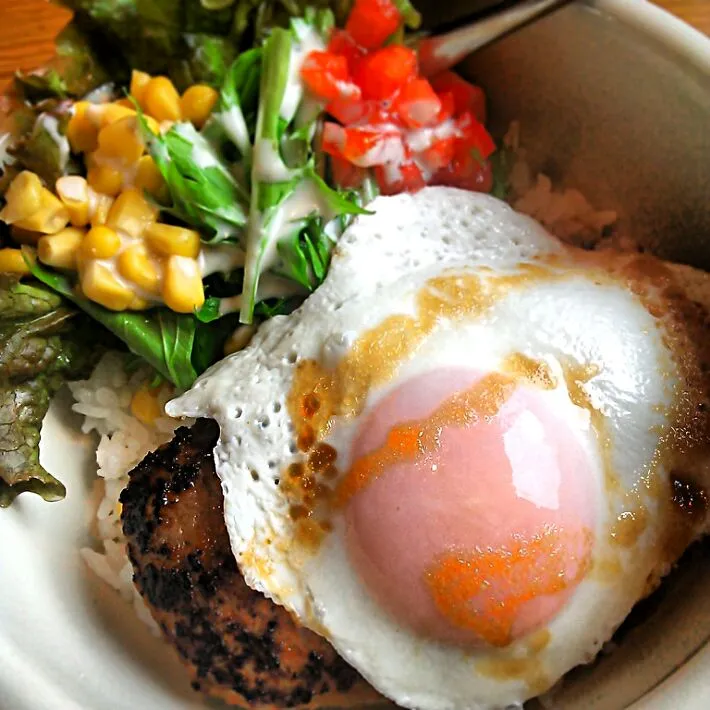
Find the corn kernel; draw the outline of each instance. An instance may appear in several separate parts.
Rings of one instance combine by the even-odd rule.
[[[10,234],[13,241],[19,244],[36,245],[41,235],[40,233],[20,228],[13,224],[10,229]]]
[[[130,86],[129,89],[130,93],[144,110],[145,108],[144,103],[145,91],[151,79],[150,75],[144,72],[137,70],[133,70],[131,74]]]
[[[191,313],[204,304],[204,291],[199,268],[196,261],[187,257],[179,256],[169,256],[166,262],[162,290],[162,297],[167,306],[172,310],[179,313]]]
[[[89,190],[89,214],[90,224],[93,226],[106,224],[107,218],[114,201],[114,197],[97,192],[90,187]]]
[[[89,187],[87,182],[82,176],[65,176],[58,179],[55,185],[56,192],[68,211],[71,224],[76,227],[85,226],[89,220]]]
[[[57,197],[45,188],[42,188],[40,196],[40,209],[27,218],[15,222],[16,226],[22,229],[39,232],[46,234],[52,234],[57,232],[66,227],[69,221],[69,214],[67,209]]]
[[[150,258],[144,244],[135,244],[124,250],[119,256],[117,262],[117,267],[120,274],[126,279],[134,283],[141,288],[151,293],[157,293],[159,289],[160,277],[158,269],[154,263]]]
[[[81,288],[84,295],[91,300],[111,310],[118,311],[125,310],[131,302],[134,295],[132,291],[120,283],[114,276],[108,267],[96,261],[89,261],[81,273]]]
[[[131,165],[138,161],[144,151],[144,145],[138,130],[137,118],[133,116],[127,116],[104,127],[100,130],[98,138],[99,151],[106,157],[120,159],[123,163]]]
[[[118,195],[123,186],[123,174],[114,168],[104,164],[95,164],[87,170],[87,182],[95,191],[112,197]]]
[[[134,186],[140,190],[145,190],[161,202],[166,201],[169,196],[166,184],[158,168],[153,159],[150,155],[143,155],[138,162],[136,174],[134,180]]]
[[[37,175],[29,171],[22,171],[12,181],[5,194],[6,205],[0,212],[0,220],[4,221],[9,224],[28,218],[40,210],[43,189],[41,181]]]
[[[146,200],[140,191],[134,188],[130,188],[123,191],[117,198],[108,214],[107,225],[117,230],[121,230],[136,238],[140,237],[149,224],[155,221],[158,210]]]
[[[135,109],[134,105],[130,99],[128,98],[124,98],[114,101],[115,105],[124,107],[129,108],[135,111]]]
[[[84,238],[81,245],[82,256],[87,259],[105,259],[110,258],[118,252],[121,246],[121,240],[118,234],[112,228],[105,226],[95,226],[90,229]]]
[[[96,111],[94,105],[85,101],[79,101],[74,104],[72,117],[69,120],[66,131],[66,136],[74,153],[85,153],[95,150],[97,146],[98,130],[98,126],[92,117],[92,111]]]
[[[103,128],[125,118],[131,117],[135,118],[136,112],[134,108],[120,105],[116,103],[109,103],[101,105],[100,118],[100,123],[99,128]]]
[[[196,259],[200,252],[200,236],[198,232],[186,228],[158,223],[154,223],[148,227],[145,233],[146,240],[150,248],[157,253],[165,256],[176,255]]]
[[[180,97],[172,82],[167,77],[160,76],[152,78],[145,88],[144,100],[146,113],[148,113],[159,122],[167,120],[176,121],[180,120],[181,116],[180,105]]]
[[[20,275],[28,275],[30,272],[20,249],[10,248],[0,248],[0,273]]]
[[[183,119],[191,121],[196,127],[201,128],[208,119],[219,96],[218,92],[211,87],[197,84],[190,87],[185,91],[181,99],[181,111]]]
[[[62,269],[77,269],[77,253],[84,238],[84,230],[74,227],[68,227],[55,234],[42,236],[39,240],[37,247],[37,254],[40,261],[49,266]]]
[[[158,399],[159,390],[156,388],[151,388],[144,386],[137,390],[132,397],[130,406],[132,414],[142,423],[150,426],[161,416],[163,412]]]
[[[138,311],[146,310],[150,308],[154,304],[136,295],[135,294],[132,300],[128,307],[129,310]]]

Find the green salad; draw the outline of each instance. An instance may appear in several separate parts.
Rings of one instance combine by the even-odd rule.
[[[64,496],[64,486],[39,465],[39,428],[52,396],[65,381],[86,376],[106,349],[125,349],[180,391],[189,388],[202,371],[244,343],[259,321],[290,312],[324,281],[337,238],[377,194],[389,195],[437,184],[502,194],[493,166],[496,147],[485,128],[485,98],[481,90],[449,71],[433,77],[419,76],[415,40],[406,33],[419,27],[419,16],[408,0],[235,0],[66,0],[75,17],[57,39],[57,58],[41,71],[17,74],[10,130],[0,136],[0,506],[6,506],[24,490],[54,501]]]

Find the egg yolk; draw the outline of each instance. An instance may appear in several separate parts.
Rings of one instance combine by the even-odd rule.
[[[347,524],[347,544],[352,563],[374,599],[402,624],[435,640],[474,647],[506,645],[544,625],[563,608],[588,568],[593,540],[596,489],[593,467],[575,429],[551,393],[500,373],[484,374],[462,369],[445,369],[410,379],[382,399],[366,417],[355,439],[351,466],[337,491]]]

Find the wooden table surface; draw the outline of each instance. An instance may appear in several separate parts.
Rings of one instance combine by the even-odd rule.
[[[48,60],[53,54],[53,38],[70,17],[68,12],[49,4],[46,0],[0,0],[0,87],[4,86],[16,69],[30,69]],[[656,0],[656,2],[702,31],[710,35],[710,0]]]

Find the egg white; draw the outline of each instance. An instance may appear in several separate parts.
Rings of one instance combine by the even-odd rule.
[[[577,665],[591,660],[649,586],[649,581],[664,575],[671,561],[659,553],[664,518],[658,498],[643,488],[663,431],[667,428],[674,398],[683,381],[657,321],[625,284],[592,267],[571,268],[565,249],[536,223],[491,197],[447,188],[426,188],[417,194],[378,199],[370,206],[375,214],[359,218],[341,239],[326,282],[294,314],[264,323],[247,349],[226,359],[202,376],[190,391],[167,406],[172,416],[213,417],[222,431],[214,455],[225,498],[225,518],[234,553],[247,583],[292,611],[303,624],[326,636],[336,649],[380,691],[403,706],[427,710],[503,708],[521,703]],[[288,498],[278,485],[286,467],[300,458],[286,402],[298,361],[312,358],[327,366],[334,366],[360,335],[393,314],[414,314],[417,295],[428,279],[446,270],[463,275],[491,266],[490,279],[518,273],[537,258],[560,255],[554,278],[541,278],[504,294],[480,315],[457,324],[442,322],[387,384],[371,391],[364,411],[404,379],[449,364],[495,372],[514,352],[545,362],[559,384],[547,395],[574,425],[594,467],[598,498],[593,567],[560,614],[545,626],[549,636],[542,644],[532,638],[521,639],[502,650],[467,651],[421,638],[388,616],[371,598],[345,553],[343,521],[335,517],[333,530],[316,552],[294,545]],[[596,374],[581,385],[596,411],[602,412],[615,484],[610,486],[603,451],[587,410],[572,403],[563,374],[568,363],[596,367]],[[628,510],[632,490],[634,503],[647,507],[649,523],[630,546],[615,545],[608,533],[619,516]],[[357,420],[334,422],[327,441],[337,449],[340,470],[347,470]],[[614,558],[619,575],[594,574],[594,566]],[[694,277],[696,293],[710,296],[707,279]],[[516,673],[501,673],[511,659],[521,659]],[[657,475],[664,481],[669,473],[656,466]]]

